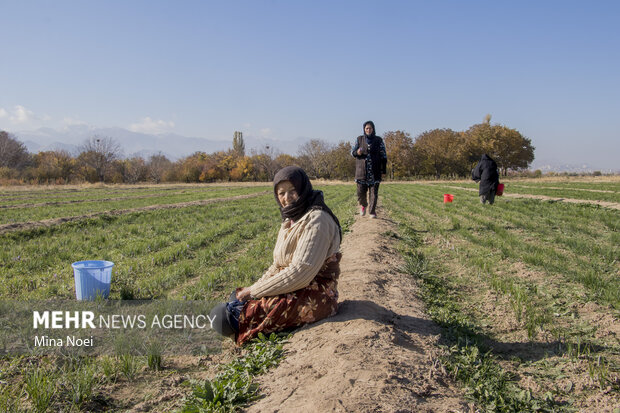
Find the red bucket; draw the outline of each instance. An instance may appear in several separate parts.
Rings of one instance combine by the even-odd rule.
[[[450,194],[444,194],[444,203],[451,203],[453,200],[454,199],[454,195]]]
[[[499,183],[497,187],[496,194],[498,196],[502,196],[503,194],[504,189],[504,185],[503,183]]]

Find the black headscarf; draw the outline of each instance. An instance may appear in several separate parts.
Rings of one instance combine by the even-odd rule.
[[[375,181],[376,180],[380,180],[381,174],[385,164],[385,159],[382,159],[381,152],[381,146],[382,142],[381,138],[376,136],[376,130],[375,125],[373,121],[366,121],[363,125],[364,134],[368,148],[368,156],[370,156],[372,163],[372,168]],[[370,135],[366,134],[365,129],[367,125],[371,125],[373,130]]]
[[[376,135],[376,129],[373,121],[366,121],[363,125],[363,129],[364,135],[369,143],[371,143]],[[365,128],[369,123],[372,127],[373,131],[370,135],[366,134]]]
[[[274,194],[276,201],[280,208],[281,215],[283,220],[287,218],[296,221],[305,215],[308,211],[317,209],[327,212],[334,220],[338,226],[342,239],[342,230],[337,217],[325,203],[322,191],[313,190],[312,185],[306,173],[302,168],[295,166],[288,166],[277,172],[273,180]],[[294,187],[298,195],[298,199],[293,203],[283,208],[279,201],[276,190],[277,185],[286,180],[290,181]]]

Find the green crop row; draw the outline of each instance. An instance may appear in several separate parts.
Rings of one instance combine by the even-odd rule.
[[[117,299],[168,297],[178,299],[223,300],[234,287],[252,284],[272,261],[272,251],[281,219],[272,192],[251,198],[222,201],[207,205],[134,212],[118,215],[104,215],[49,227],[11,232],[0,235],[3,248],[0,252],[0,298],[69,298],[74,296],[71,262],[83,259],[105,259],[115,262],[111,296]],[[150,351],[144,358],[122,353],[113,357],[86,358],[68,367],[58,360],[51,364],[43,357],[7,357],[0,360],[0,411],[89,411],[101,393],[109,394],[111,386],[131,387],[135,379],[146,382],[173,372],[169,370],[162,371],[162,354]],[[217,411],[220,405],[233,408],[256,397],[256,387],[250,377],[276,364],[282,353],[281,340],[273,336],[248,345],[245,356],[223,367],[223,372],[209,382],[194,382],[191,395],[185,402],[185,411]],[[353,222],[355,209],[354,186],[341,185],[323,187],[326,202],[339,218],[345,233]],[[117,406],[110,397],[105,398],[116,407],[122,408],[130,406]]]
[[[561,198],[587,200],[591,200],[613,202],[620,203],[620,192],[612,193],[603,192],[585,191],[567,188],[563,189],[526,187],[521,185],[513,187],[507,185],[504,191],[507,193],[534,195],[541,195],[556,198]]]
[[[521,387],[515,382],[513,372],[503,367],[498,357],[493,354],[486,342],[490,340],[476,323],[476,318],[469,315],[463,307],[467,292],[462,290],[459,285],[463,281],[444,276],[446,270],[436,255],[430,254],[430,261],[421,250],[422,241],[415,223],[404,219],[399,226],[401,242],[400,248],[405,260],[403,271],[413,277],[420,284],[421,298],[426,303],[426,311],[434,321],[441,327],[443,332],[440,347],[444,350],[440,358],[450,376],[462,385],[466,398],[472,401],[485,412],[513,412],[536,411],[547,412],[564,411],[553,393],[548,391],[543,395],[534,395],[530,389]]]
[[[548,188],[551,189],[558,189],[579,190],[587,192],[620,192],[620,178],[613,181],[606,181],[598,182],[594,181],[588,182],[581,182],[576,180],[564,181],[550,181],[526,180],[507,178],[500,176],[500,181],[511,187],[535,188],[542,189]],[[431,185],[445,185],[460,186],[472,188],[477,188],[479,184],[471,180],[459,180],[461,181],[439,182],[425,182]]]
[[[533,185],[529,183],[502,181],[505,185],[504,193],[509,194],[540,195],[556,198],[603,201],[620,203],[620,189],[604,189],[596,190],[593,185],[588,186],[590,189],[573,187],[568,185],[563,186],[561,185],[556,186],[555,183],[546,185]],[[436,183],[431,185],[439,187],[443,187],[446,192],[449,192],[456,187],[467,189],[478,189],[478,184],[474,182],[469,183],[457,182],[451,183]]]
[[[620,215],[616,211],[585,205],[548,203],[530,199],[504,201],[500,197],[495,206],[481,205],[475,194],[463,193],[451,204],[441,205],[441,188],[415,185],[404,186],[385,186],[390,201],[405,203],[414,198],[410,213],[428,218],[437,232],[467,240],[481,251],[493,256],[488,265],[496,266],[500,259],[509,258],[529,264],[539,269],[562,277],[567,281],[578,282],[588,289],[592,298],[599,302],[620,309],[620,280],[617,276],[620,259],[620,246],[618,242],[618,230],[620,226]]]
[[[163,186],[117,188],[103,187],[91,187],[83,189],[76,189],[69,192],[59,192],[54,188],[46,187],[29,190],[24,190],[8,193],[0,194],[0,204],[3,206],[14,206],[47,203],[58,203],[83,202],[101,199],[115,198],[138,197],[161,196],[165,194],[201,192],[222,189],[221,187],[204,185],[200,186],[194,185],[187,185],[167,186]]]
[[[609,191],[620,192],[620,180],[616,179],[613,181],[600,181],[593,179],[585,182],[572,179],[567,181],[547,181],[525,180],[517,180],[519,179],[507,181],[516,186],[522,186],[544,188],[580,189],[588,191],[592,190],[599,191]]]
[[[110,200],[98,200],[86,202],[43,206],[34,208],[30,207],[4,209],[0,209],[0,224],[35,221],[63,217],[79,216],[89,214],[144,207],[154,205],[163,205],[225,197],[229,197],[262,192],[266,189],[259,187],[234,188],[219,188],[215,190],[185,194],[163,194],[157,197],[139,198],[131,197],[120,200],[116,199]]]
[[[0,234],[0,240],[6,247],[0,251],[0,276],[4,281],[0,287],[0,297],[71,297],[73,293],[73,278],[70,262],[88,259],[103,259],[115,262],[112,289],[112,297],[154,298],[162,296],[171,291],[194,298],[204,297],[239,282],[250,282],[270,263],[273,244],[279,225],[279,213],[272,194],[268,194],[248,199],[224,201],[202,206],[136,212],[120,215],[105,215],[50,227]],[[325,188],[327,202],[334,206],[335,213],[344,215],[343,226],[351,224],[353,204],[349,193],[331,185]]]
[[[432,316],[448,329],[461,331],[456,335],[467,343],[450,349],[446,365],[479,403],[496,406],[498,401],[522,402],[511,386],[496,391],[477,380],[506,374],[491,367],[499,363],[510,376],[532,377],[543,388],[553,388],[553,393],[533,395],[530,400],[540,406],[553,400],[574,401],[581,404],[599,388],[617,388],[620,369],[619,347],[613,335],[597,334],[597,325],[580,317],[576,309],[593,299],[601,305],[594,318],[618,312],[618,214],[614,211],[590,206],[543,202],[524,199],[498,200],[494,206],[481,205],[475,193],[459,193],[453,204],[441,205],[441,187],[410,185],[386,185],[383,201],[393,219],[401,224],[404,240],[410,248],[405,255],[410,264],[406,270],[421,279],[428,294],[425,298]],[[576,392],[572,387],[573,381],[583,381],[585,375],[595,385]],[[488,389],[487,395],[476,392],[481,386]],[[568,383],[565,388],[556,384],[562,379]],[[526,337],[530,344],[517,344]],[[510,411],[508,406],[496,411]],[[546,405],[553,410],[559,406]]]
[[[282,334],[278,335],[273,332],[268,338],[259,332],[258,338],[253,340],[245,349],[244,355],[228,364],[221,366],[221,371],[211,380],[196,381],[190,382],[193,391],[185,400],[185,405],[178,413],[206,413],[233,412],[245,407],[261,397],[259,386],[255,383],[254,378],[259,375],[278,365],[285,353],[282,346],[291,335]]]

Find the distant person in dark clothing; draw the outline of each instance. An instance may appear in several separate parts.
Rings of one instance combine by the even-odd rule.
[[[386,173],[387,159],[386,151],[383,139],[375,134],[375,126],[372,121],[368,121],[363,124],[364,135],[358,136],[355,143],[352,151],[352,155],[356,160],[355,180],[357,184],[357,190],[358,202],[360,206],[360,215],[364,216],[368,210],[370,218],[376,218],[376,208],[378,197],[378,191],[381,180],[381,175]],[[366,197],[369,192],[369,199]]]
[[[487,201],[493,205],[499,181],[499,175],[496,162],[488,155],[484,154],[472,172],[472,179],[477,182],[479,182],[479,194],[481,203],[485,204]]]

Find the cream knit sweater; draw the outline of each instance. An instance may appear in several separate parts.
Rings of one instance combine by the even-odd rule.
[[[259,298],[288,293],[308,286],[317,274],[328,257],[339,251],[340,237],[338,226],[329,214],[320,210],[312,210],[292,224],[288,219],[283,222],[279,232],[273,254],[274,261],[261,278],[250,287],[252,298]]]

